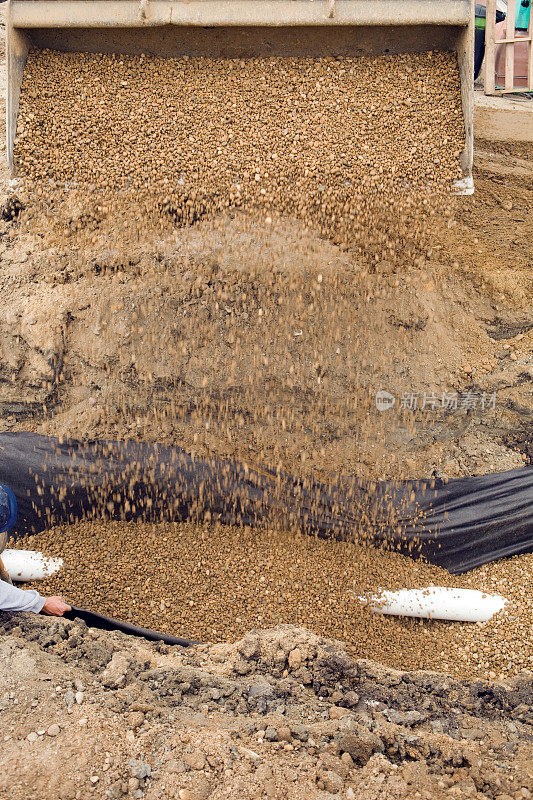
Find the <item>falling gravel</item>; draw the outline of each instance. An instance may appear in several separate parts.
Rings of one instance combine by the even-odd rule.
[[[417,469],[402,457],[401,440],[411,434],[412,422],[391,435],[368,406],[370,396],[381,385],[394,389],[459,386],[472,369],[456,346],[458,324],[432,294],[446,279],[427,266],[433,253],[426,234],[431,216],[452,225],[445,196],[460,175],[459,160],[465,143],[456,56],[440,53],[334,59],[168,59],[43,51],[30,53],[22,87],[15,160],[27,210],[21,222],[42,247],[48,277],[50,257],[58,266],[49,303],[54,304],[56,287],[67,284],[68,300],[56,329],[80,344],[80,353],[59,355],[59,380],[72,380],[72,399],[86,410],[65,419],[61,433],[72,435],[90,417],[89,433],[176,442],[190,450],[225,455],[317,474],[369,470],[380,476]],[[251,628],[291,623],[347,641],[358,655],[406,669],[441,669],[457,675],[510,675],[531,664],[529,556],[502,562],[453,583],[501,592],[514,602],[504,616],[482,627],[375,617],[354,596],[379,589],[451,583],[445,571],[345,542],[325,542],[284,533],[182,525],[84,524],[48,531],[27,544],[65,558],[65,572],[44,583],[42,591],[64,593],[72,602],[152,627],[207,641],[229,641]],[[421,331],[428,344],[406,359],[406,340]],[[473,354],[487,347],[476,333],[468,347]],[[95,317],[89,325],[81,315],[88,306]],[[391,382],[393,360],[400,373]]]
[[[412,204],[424,209],[430,196],[449,189],[460,174],[459,157],[465,144],[456,56],[438,52],[379,57],[295,59],[287,58],[216,59],[198,58],[158,59],[153,57],[60,53],[46,50],[29,53],[22,87],[15,154],[18,174],[30,180],[38,196],[82,190],[101,210],[116,202],[142,204],[182,226],[229,208],[259,212],[267,220],[284,215],[294,216],[332,240],[368,247],[369,220],[383,219],[380,245],[394,253],[394,242],[386,240],[386,231]]]

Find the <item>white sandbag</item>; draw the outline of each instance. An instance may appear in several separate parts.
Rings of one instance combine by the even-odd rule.
[[[431,586],[423,589],[407,589],[396,591],[384,591],[365,599],[374,612],[391,615],[397,615],[421,618],[473,622],[483,622],[488,620],[505,606],[508,600],[498,595],[491,595],[477,590]]]
[[[11,549],[6,549],[0,555],[5,568],[11,580],[18,582],[23,582],[37,580],[41,580],[57,572],[63,565],[63,560],[60,558],[54,558],[46,557],[40,552]]]

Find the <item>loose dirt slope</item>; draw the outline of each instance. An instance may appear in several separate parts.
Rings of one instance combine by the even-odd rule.
[[[422,477],[435,473],[453,476],[522,465],[531,419],[530,279],[525,253],[511,265],[471,240],[467,260],[459,262],[465,231],[461,224],[446,232],[445,244],[453,254],[429,246],[423,261],[405,273],[357,265],[334,246],[283,222],[271,232],[243,217],[206,223],[161,241],[130,247],[128,255],[92,248],[87,262],[71,251],[59,257],[49,250],[27,257],[35,239],[10,227],[11,242],[3,257],[2,387],[5,428],[25,427],[47,433],[138,438],[177,443],[203,454],[231,455],[256,464],[279,464],[292,472],[309,471],[324,477],[341,471],[384,477],[399,474]],[[383,415],[375,409],[376,390],[385,389],[397,397],[396,407]],[[418,409],[401,409],[403,395],[418,401]],[[443,392],[456,401],[458,408],[442,408]],[[464,399],[469,391],[475,396],[475,410]],[[495,401],[481,409],[482,396]],[[430,401],[423,411],[424,392]]]
[[[252,631],[235,644],[196,648],[191,651],[127,642],[124,636],[86,630],[83,624],[22,618],[7,620],[0,614],[0,625],[9,634],[0,641],[3,734],[1,794],[19,800],[38,794],[42,800],[120,797],[173,800],[280,798],[294,800],[391,800],[412,798],[474,800],[528,800],[531,796],[531,672],[504,683],[460,682],[443,675],[389,671],[370,661],[353,661],[339,644],[315,636],[304,630],[287,626],[266,632]]]

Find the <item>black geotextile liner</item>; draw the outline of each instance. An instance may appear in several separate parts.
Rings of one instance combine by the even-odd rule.
[[[498,558],[533,551],[533,467],[526,467],[502,473],[448,480],[366,482],[356,478],[339,478],[326,485],[310,479],[298,479],[280,471],[252,469],[233,461],[194,457],[179,448],[141,443],[105,441],[82,442],[22,433],[0,433],[0,483],[10,486],[16,495],[20,515],[13,531],[14,536],[37,532],[51,525],[90,519],[142,520],[155,522],[165,520],[209,520],[229,524],[293,528],[324,537],[334,537],[380,544],[413,556],[420,556],[457,574]]]
[[[148,629],[101,614],[78,607],[72,606],[70,611],[65,613],[64,617],[71,620],[80,619],[84,621],[88,626],[108,631],[120,631],[129,635],[139,636],[151,641],[161,641],[167,644],[174,645],[179,645],[185,647],[193,646],[200,643],[195,641]]]

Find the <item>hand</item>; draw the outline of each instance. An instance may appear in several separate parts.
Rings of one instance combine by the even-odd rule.
[[[47,597],[44,605],[41,610],[41,613],[54,616],[63,616],[64,613],[71,610],[71,606],[65,603],[61,597],[56,596]]]

